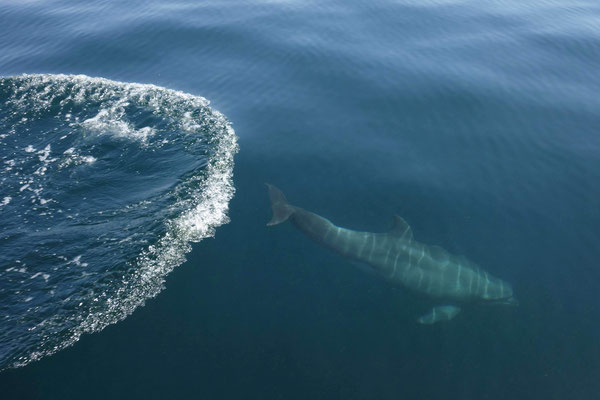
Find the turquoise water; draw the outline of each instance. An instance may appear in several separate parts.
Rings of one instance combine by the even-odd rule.
[[[168,398],[594,399],[600,391],[600,332],[599,271],[600,121],[600,6],[591,1],[476,2],[466,1],[352,1],[320,2],[171,2],[7,1],[0,4],[0,275],[0,387],[3,399]],[[513,286],[519,307],[484,306],[467,308],[451,321],[424,327],[415,321],[432,307],[430,301],[369,275],[334,253],[313,243],[289,224],[266,228],[271,213],[264,181],[279,186],[291,202],[348,228],[376,232],[389,230],[394,213],[410,223],[416,239],[466,257]]]

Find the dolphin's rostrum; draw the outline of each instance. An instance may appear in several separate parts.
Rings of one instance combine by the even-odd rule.
[[[318,243],[330,248],[343,256],[367,265],[375,272],[393,284],[404,287],[445,304],[434,307],[428,314],[421,317],[416,321],[423,324],[432,324],[439,321],[446,321],[455,317],[462,309],[456,304],[469,303],[488,303],[517,305],[510,284],[493,276],[465,258],[451,254],[439,246],[425,245],[414,240],[411,228],[401,217],[395,215],[393,229],[386,233],[375,233],[355,231],[339,227],[321,216],[289,204],[283,193],[273,185],[267,184],[273,212],[272,218],[268,226],[277,225],[289,219],[299,230]]]

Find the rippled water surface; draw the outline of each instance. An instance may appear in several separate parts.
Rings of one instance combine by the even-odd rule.
[[[600,184],[600,7],[596,1],[257,1],[54,1],[0,2],[0,320],[0,387],[8,398],[168,398],[595,399],[600,391],[600,251]],[[417,240],[460,254],[513,285],[519,307],[471,307],[447,323],[423,326],[415,321],[431,308],[431,302],[391,286],[314,243],[288,225],[266,228],[270,209],[264,181],[279,186],[293,203],[347,228],[376,232],[389,230],[394,213],[408,221]]]

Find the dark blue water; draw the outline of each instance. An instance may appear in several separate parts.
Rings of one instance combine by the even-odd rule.
[[[0,4],[0,147],[2,160],[0,182],[0,297],[0,394],[7,399],[121,398],[440,399],[596,399],[600,390],[600,207],[600,77],[600,5],[591,1],[476,2],[468,1],[375,1],[315,2],[223,2],[7,1]],[[289,225],[265,228],[271,214],[264,182],[276,183],[293,203],[324,216],[341,226],[368,231],[389,230],[392,215],[399,214],[411,225],[416,239],[464,256],[513,285],[520,307],[472,307],[447,323],[424,326],[415,322],[432,304],[363,272],[331,251],[316,245]],[[15,75],[49,73],[33,85]],[[231,164],[235,144],[226,123],[231,121],[240,149]],[[53,74],[78,74],[109,79],[105,81]],[[235,197],[227,185],[232,166]],[[231,152],[218,152],[227,137]],[[212,176],[222,190],[209,190]]]

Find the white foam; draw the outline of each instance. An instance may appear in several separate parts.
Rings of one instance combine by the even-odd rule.
[[[49,157],[51,150],[51,145],[48,144],[44,149],[37,152],[39,160],[40,161],[44,162]]]
[[[10,196],[5,196],[2,201],[1,203],[0,201],[0,207],[4,206],[10,203],[12,199]]]
[[[95,117],[83,121],[82,126],[92,132],[99,134],[109,134],[118,137],[131,139],[146,143],[149,137],[154,135],[157,131],[153,128],[149,127],[145,127],[138,129],[133,128],[132,125],[124,120],[125,112],[117,105],[111,108],[100,110]]]
[[[63,168],[72,165],[79,165],[85,163],[91,164],[97,160],[94,156],[88,155],[83,156],[79,154],[75,148],[71,147],[63,152],[63,157],[59,164],[59,168]]]
[[[77,256],[70,262],[78,266],[83,267],[87,267],[88,265],[88,263],[82,263],[81,260],[82,255],[79,255]]]
[[[33,173],[36,175],[37,175],[41,176],[45,174],[47,170],[47,166],[41,166]]]

